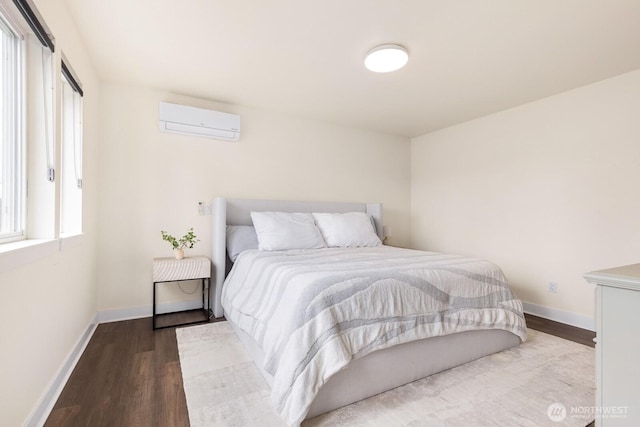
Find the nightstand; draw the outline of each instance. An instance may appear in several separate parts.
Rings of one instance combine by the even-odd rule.
[[[153,330],[170,327],[207,322],[208,322],[212,314],[209,294],[209,290],[211,274],[211,262],[209,258],[202,256],[195,257],[186,257],[180,260],[173,258],[153,258]],[[202,309],[180,311],[168,313],[157,314],[157,284],[160,283],[185,281],[188,280],[202,280]],[[202,311],[203,318],[199,320],[171,324],[169,325],[157,326],[157,317],[172,314],[189,312],[190,311]]]

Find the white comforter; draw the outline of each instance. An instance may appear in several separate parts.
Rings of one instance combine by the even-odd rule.
[[[500,269],[488,261],[441,254],[382,246],[369,248],[325,249],[297,251],[246,251],[239,256],[224,284],[222,302],[226,317],[251,336],[261,347],[265,356],[265,370],[273,376],[272,399],[276,408],[290,425],[298,425],[305,417],[314,398],[323,384],[351,361],[376,350],[419,339],[476,329],[505,329],[526,340],[526,329],[521,302],[513,295]]]

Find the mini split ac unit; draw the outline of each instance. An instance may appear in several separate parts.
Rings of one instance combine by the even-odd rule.
[[[238,141],[240,137],[240,116],[216,111],[164,102],[160,102],[159,111],[159,126],[161,131],[189,135],[199,136],[228,141]]]

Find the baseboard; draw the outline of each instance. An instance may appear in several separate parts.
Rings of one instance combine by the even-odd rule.
[[[26,420],[23,426],[34,427],[38,427],[44,425],[49,415],[80,358],[83,352],[94,333],[98,323],[96,313],[93,317],[84,332],[77,341],[68,355],[64,362],[47,387],[36,405]]]
[[[595,322],[594,318],[531,303],[523,302],[524,311],[529,314],[585,329],[595,331]],[[97,313],[98,323],[104,323],[148,317],[152,317],[152,305],[120,309],[102,310]],[[189,300],[187,301],[182,301],[163,303],[158,304],[157,310],[158,314],[202,308],[202,304],[200,300]]]
[[[98,323],[105,323],[142,318],[147,317],[151,317],[153,313],[153,308],[151,304],[147,306],[134,307],[119,309],[102,310],[97,313],[98,319]],[[160,314],[202,308],[202,300],[187,300],[185,301],[179,301],[163,303],[159,303],[157,306],[157,313]]]
[[[531,303],[523,302],[524,311],[529,314],[588,330],[595,331],[595,322],[594,318],[581,315]],[[152,317],[152,306],[147,306],[120,309],[104,310],[97,312],[98,323],[104,323],[148,317]],[[158,314],[202,308],[201,301],[197,300],[191,300],[187,301],[181,301],[158,304],[157,308]]]
[[[574,313],[548,307],[526,302],[523,302],[523,308],[526,313],[547,319],[555,321],[595,332],[595,319],[592,317],[585,316]]]

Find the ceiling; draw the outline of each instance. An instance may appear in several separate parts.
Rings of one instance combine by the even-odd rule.
[[[270,110],[392,134],[413,137],[640,68],[640,0],[246,0],[66,0],[101,78],[106,81],[139,84],[190,96]],[[406,67],[393,73],[377,74],[365,70],[363,63],[365,52],[382,43],[401,43],[411,54]]]

